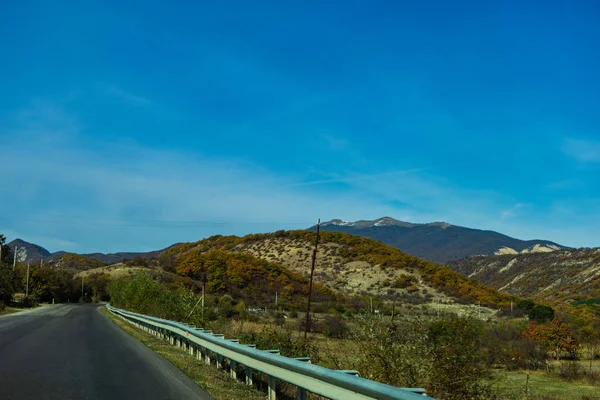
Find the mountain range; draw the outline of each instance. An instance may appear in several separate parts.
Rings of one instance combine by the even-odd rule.
[[[463,293],[470,293],[468,303],[476,298],[497,304],[506,302],[483,286],[475,285],[476,281],[510,295],[529,297],[537,301],[562,302],[579,302],[600,299],[600,249],[571,249],[546,240],[523,241],[495,232],[461,227],[442,222],[416,224],[385,217],[374,220],[350,222],[341,220],[331,220],[320,225],[323,232],[319,250],[316,280],[333,289],[357,295],[374,295],[386,298],[401,298],[411,302],[431,301],[430,295],[440,300],[453,298],[460,303]],[[162,250],[147,252],[93,253],[81,255],[63,252],[51,253],[41,246],[16,239],[8,244],[12,247],[25,247],[28,261],[42,260],[52,262],[56,267],[80,273],[96,273],[123,274],[141,268],[155,268],[161,276],[174,275],[187,254],[202,254],[216,250],[241,253],[279,265],[303,276],[307,276],[313,247],[310,230],[314,231],[316,226],[304,231],[280,231],[269,234],[248,235],[243,238],[216,236],[192,243],[179,243]],[[450,278],[458,287],[446,288],[439,284]],[[445,264],[446,268],[410,256]],[[467,280],[449,275],[452,271],[464,276]],[[402,253],[395,253],[396,249],[386,246],[382,242],[399,249]],[[365,243],[358,236],[365,237]]]
[[[336,219],[320,224],[321,230],[336,232],[342,232],[374,239],[395,247],[406,253],[437,263],[443,263],[478,255],[491,256],[489,255],[547,252],[559,250],[566,247],[547,240],[521,240],[493,231],[475,229],[453,225],[445,222],[436,222],[420,224],[401,221],[388,217],[383,217],[375,220],[363,220],[352,222]],[[317,226],[311,226],[309,230],[315,230]]]
[[[21,239],[16,239],[7,244],[13,249],[16,247],[21,248],[25,248],[27,255],[25,261],[35,262],[40,260],[49,261],[53,261],[71,253],[63,251],[60,251],[52,253],[39,245],[27,242]],[[132,259],[137,256],[147,259],[153,258],[159,256],[165,249],[147,252],[126,252],[110,253],[106,254],[102,253],[96,253],[80,254],[82,255],[105,264],[111,264],[119,262],[126,259]]]
[[[401,221],[388,217],[384,217],[374,220],[361,220],[353,222],[336,219],[321,224],[321,230],[335,232],[342,232],[374,239],[397,248],[404,252],[429,261],[443,264],[452,261],[480,255],[489,256],[494,255],[547,252],[555,251],[566,247],[547,240],[521,240],[493,231],[475,229],[453,225],[445,222],[436,222],[420,224]],[[40,246],[17,238],[8,244],[11,248],[15,246],[24,247],[27,251],[27,261],[52,261],[64,256],[68,252],[60,251],[52,253]],[[89,253],[83,255],[106,264],[111,264],[136,257],[150,259],[159,256],[165,249],[147,252]],[[315,231],[317,226],[311,226],[309,230]]]

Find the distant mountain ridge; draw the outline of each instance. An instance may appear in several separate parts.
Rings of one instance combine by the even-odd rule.
[[[543,253],[507,254],[488,257],[477,256],[450,262],[446,265],[456,272],[504,292],[527,297],[531,297],[536,300],[557,301],[577,301],[589,299],[600,299],[600,248],[584,248],[580,249],[562,249],[558,251]]]
[[[24,241],[24,240],[18,238],[6,244],[11,248],[14,254],[15,248],[25,248],[27,253],[27,257],[25,261],[38,261],[42,259],[46,261],[51,259],[52,255],[48,250],[38,245]]]
[[[351,222],[340,219],[334,219],[321,224],[321,229],[327,231],[342,232],[370,238],[395,247],[406,253],[434,262],[443,263],[478,255],[512,254],[555,251],[566,247],[547,240],[520,240],[497,232],[457,226],[444,222],[423,223],[423,224],[400,221],[390,217],[383,217],[375,220],[362,220]],[[312,226],[308,230],[315,230],[317,226]]]
[[[59,251],[52,253],[40,246],[32,243],[27,242],[21,239],[16,239],[7,244],[13,249],[16,247],[25,248],[27,252],[27,257],[25,261],[33,262],[42,260],[47,261],[53,261],[71,253],[63,251]],[[102,253],[97,253],[81,254],[81,255],[98,261],[105,264],[110,264],[117,263],[124,260],[140,256],[139,257],[147,259],[153,258],[158,256],[167,249],[163,249],[159,250],[146,252],[126,252],[110,253],[106,254]]]

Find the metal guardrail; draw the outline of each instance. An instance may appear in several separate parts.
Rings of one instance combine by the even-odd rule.
[[[246,384],[253,385],[254,372],[265,374],[268,378],[268,400],[275,400],[277,381],[287,382],[298,387],[298,400],[305,400],[308,391],[330,399],[351,400],[379,399],[384,400],[417,400],[432,399],[425,395],[425,390],[420,388],[399,388],[359,377],[356,371],[343,370],[339,371],[311,364],[309,359],[303,357],[296,359],[279,355],[279,350],[258,350],[255,345],[240,345],[237,340],[227,339],[221,334],[214,334],[210,331],[177,322],[149,316],[115,308],[107,304],[108,310],[140,328],[177,346],[184,348],[193,356],[209,365],[215,360],[217,368],[223,368],[223,359],[228,359],[231,378],[237,379],[238,366],[245,366]]]

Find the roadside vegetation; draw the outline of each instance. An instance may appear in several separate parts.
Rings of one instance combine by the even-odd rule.
[[[74,270],[98,265],[95,263],[87,263],[87,257],[80,256],[74,257],[69,254],[65,255],[69,268],[65,269],[53,263],[42,264],[41,262],[29,263],[29,285],[27,290],[27,264],[16,262],[13,269],[14,259],[12,249],[5,244],[6,238],[0,234],[0,246],[2,246],[2,255],[0,261],[0,313],[6,307],[21,308],[34,306],[39,303],[87,302],[108,300],[106,289],[108,278],[102,274],[96,274],[86,278],[82,289],[81,280],[74,277]],[[75,268],[73,264],[75,259],[85,263]]]
[[[535,308],[536,303],[525,301],[520,304],[531,318],[497,318],[485,322],[472,316],[460,316],[444,312],[439,315],[407,314],[384,314],[345,312],[318,313],[312,317],[311,332],[305,340],[303,335],[305,324],[302,312],[278,309],[262,312],[249,311],[242,300],[236,301],[230,296],[207,296],[204,309],[198,306],[197,296],[183,285],[176,289],[167,286],[144,274],[112,280],[107,289],[113,305],[130,310],[203,326],[245,343],[252,343],[263,349],[279,348],[283,355],[293,357],[308,356],[314,363],[336,369],[355,369],[364,377],[396,386],[424,387],[431,396],[441,399],[491,399],[496,398],[595,399],[589,389],[600,385],[600,373],[595,366],[600,358],[600,347],[596,333],[577,331],[549,306]],[[292,395],[292,389],[281,385],[281,396]],[[552,391],[543,390],[547,382],[554,382]],[[521,376],[531,376],[527,382],[522,382]]]

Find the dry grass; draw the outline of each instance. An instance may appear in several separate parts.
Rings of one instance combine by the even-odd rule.
[[[339,250],[342,246],[335,243],[324,243],[319,248],[315,273],[315,280],[337,291],[357,295],[369,295],[381,297],[385,297],[390,295],[399,296],[407,295],[417,297],[422,297],[425,290],[428,295],[427,300],[422,300],[429,309],[453,312],[462,315],[468,314],[476,317],[480,315],[483,320],[494,316],[497,311],[483,307],[477,309],[469,305],[456,304],[452,298],[432,287],[422,280],[417,272],[402,269],[386,268],[363,261],[344,262],[343,258],[339,255]],[[308,278],[310,270],[313,244],[305,240],[288,238],[283,238],[272,238],[238,245],[232,250],[246,253],[268,261],[278,263]],[[418,283],[419,292],[410,294],[407,288],[394,288],[392,283],[404,275],[410,275],[415,277]]]
[[[24,310],[22,309],[9,307],[5,307],[7,308],[0,309],[0,316],[2,315],[6,315],[15,313]]]
[[[520,371],[511,372],[501,371],[498,376],[498,394],[500,399],[531,400],[590,400],[595,399],[600,400],[600,387],[594,386],[584,383],[570,383],[560,379],[548,375],[540,371],[530,371],[526,372]]]

